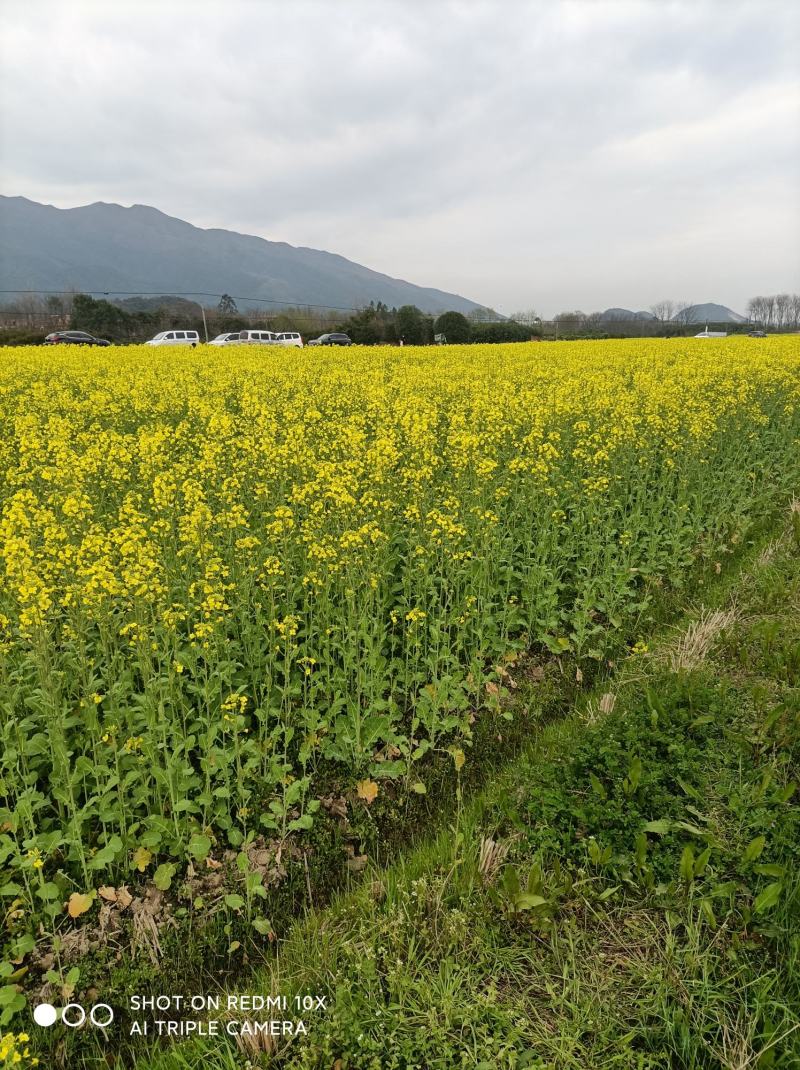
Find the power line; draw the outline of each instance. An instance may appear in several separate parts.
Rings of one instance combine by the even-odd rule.
[[[23,289],[0,289],[0,294],[31,294],[62,295],[84,293],[91,296],[100,294],[104,296],[179,297],[189,298],[202,296],[220,299],[224,296],[230,296],[233,300],[278,305],[282,307],[311,308],[330,310],[356,312],[362,309],[351,306],[334,306],[308,302],[296,299],[268,299],[229,294],[210,293],[199,291],[184,292],[126,291],[108,291],[97,289],[83,289],[79,291]]]

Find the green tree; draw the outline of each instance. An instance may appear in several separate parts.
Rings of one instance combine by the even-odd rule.
[[[223,294],[220,299],[217,308],[218,312],[223,315],[233,315],[238,312],[238,308],[234,299],[228,294]]]
[[[131,313],[116,305],[104,300],[97,300],[86,294],[77,294],[73,299],[69,325],[73,329],[82,330],[99,337],[104,337],[114,341],[130,341],[144,338],[153,330],[157,317],[154,313],[140,312]]]
[[[130,315],[118,307],[105,300],[97,300],[88,295],[79,294],[74,297],[70,320],[71,328],[85,331],[96,336],[107,336],[114,340],[126,339],[129,335]]]
[[[462,313],[455,311],[448,311],[439,316],[434,323],[434,334],[444,334],[448,343],[458,344],[468,342],[470,335],[470,323]]]
[[[510,342],[521,342],[526,341],[541,334],[541,329],[523,325],[512,321],[497,321],[499,322],[472,323],[470,333],[470,341],[487,343]]]
[[[338,324],[336,329],[348,334],[355,343],[362,344],[390,344],[396,342],[398,338],[397,319],[397,309],[389,310],[387,304],[371,301],[369,305],[354,314],[347,320]]]
[[[420,309],[412,305],[404,305],[397,310],[396,325],[399,338],[406,344],[413,344],[420,345],[429,343],[432,339],[432,319],[424,315]]]
[[[248,321],[240,314],[234,314],[232,315],[217,315],[213,321],[213,329],[218,333],[240,331],[248,327]],[[209,321],[209,330],[212,325]]]

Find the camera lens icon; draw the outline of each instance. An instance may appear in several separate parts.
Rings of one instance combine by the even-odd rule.
[[[42,1003],[35,1007],[33,1013],[33,1017],[36,1024],[42,1027],[51,1027],[56,1021],[58,1016],[56,1009],[52,1004],[46,1003]]]
[[[49,1027],[53,1025],[60,1019],[63,1024],[70,1028],[78,1028],[83,1025],[87,1018],[87,1011],[82,1005],[75,1003],[70,1003],[64,1006],[60,1012],[50,1003],[42,1003],[35,1007],[33,1013],[34,1022],[41,1027]],[[107,1028],[114,1020],[114,1011],[109,1005],[102,1003],[94,1004],[89,1010],[88,1019],[92,1026],[103,1029]]]

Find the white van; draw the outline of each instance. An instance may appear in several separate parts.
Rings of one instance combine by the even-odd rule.
[[[182,330],[171,330],[158,333],[153,339],[146,342],[147,345],[155,346],[158,345],[186,345],[194,347],[198,345],[199,341],[199,336],[196,331]]]
[[[277,334],[276,338],[277,344],[285,346],[291,346],[301,348],[303,347],[303,342],[300,334],[296,332],[285,332]]]
[[[265,330],[250,329],[239,332],[239,344],[275,344],[277,337],[275,333]]]
[[[234,332],[226,332],[219,335],[209,342],[210,345],[215,346],[238,344],[239,340],[239,331]]]

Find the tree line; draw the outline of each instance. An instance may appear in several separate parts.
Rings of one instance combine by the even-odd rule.
[[[285,308],[279,310],[239,309],[233,297],[224,294],[216,306],[202,308],[195,302],[179,297],[133,297],[120,300],[99,299],[78,292],[60,295],[24,295],[6,304],[0,312],[3,344],[28,344],[42,341],[43,332],[71,328],[122,343],[142,342],[161,330],[188,328],[196,330],[203,339],[206,327],[210,336],[255,327],[275,331],[298,331],[306,340],[327,332],[344,331],[358,344],[431,344],[444,338],[448,343],[513,342],[539,337],[556,339],[665,336],[691,333],[698,327],[690,303],[665,300],[650,306],[650,317],[612,319],[604,312],[563,311],[551,320],[544,320],[532,309],[515,313],[503,319],[491,309],[476,308],[467,315],[450,310],[435,317],[410,304],[395,308],[377,300],[345,317],[340,310],[306,307]],[[747,305],[748,323],[720,325],[730,332],[745,331],[755,326],[772,331],[796,331],[800,329],[800,295],[786,293],[752,298]]]
[[[272,311],[253,309],[240,310],[232,296],[224,294],[215,307],[201,307],[195,302],[179,297],[135,297],[114,301],[79,293],[41,297],[28,295],[6,305],[3,313],[11,329],[3,331],[3,341],[25,343],[41,341],[42,330],[77,329],[120,343],[145,341],[159,331],[173,329],[195,329],[202,339],[207,328],[209,336],[256,327],[274,331],[298,331],[306,339],[331,331],[343,331],[359,344],[433,344],[438,334],[452,343],[519,341],[529,340],[538,330],[533,326],[501,318],[490,309],[476,309],[468,316],[453,310],[434,317],[411,305],[391,308],[378,300],[344,318],[339,310],[308,307],[288,308]]]
[[[800,329],[800,294],[793,294],[783,293],[776,295],[755,297],[750,299],[747,306],[748,315],[751,320],[767,329],[793,331]]]
[[[459,311],[447,311],[435,318],[412,305],[390,308],[381,301],[373,302],[340,323],[337,328],[346,333],[355,342],[361,344],[398,344],[425,345],[445,340],[450,344],[527,341],[540,331],[511,319],[501,319],[489,310],[477,309],[466,316]]]

